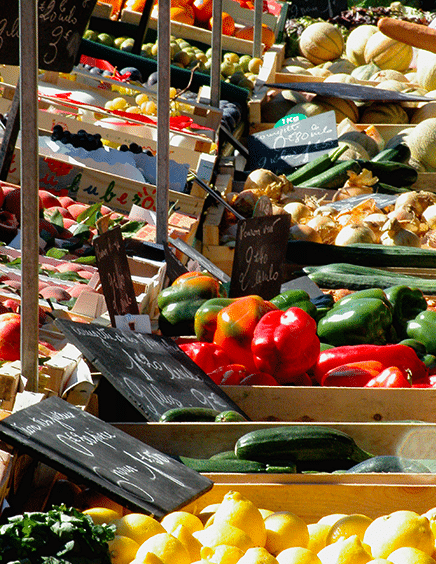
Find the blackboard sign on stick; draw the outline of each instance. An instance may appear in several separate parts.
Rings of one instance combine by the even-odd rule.
[[[290,226],[290,215],[285,215],[254,217],[238,222],[235,252],[229,293],[232,298],[254,294],[258,295],[267,300],[278,294],[282,283],[282,266],[285,261],[286,252]]]
[[[71,72],[76,62],[83,34],[97,0],[38,0],[38,65],[40,69],[58,72]],[[3,0],[0,4],[0,63],[18,66],[20,62],[19,53],[19,0]]]
[[[289,4],[287,16],[288,19],[293,19],[305,16],[309,16],[315,18],[327,19],[335,16],[348,9],[347,0],[329,0],[325,1],[313,0],[292,0]]]
[[[290,168],[304,164],[328,152],[338,146],[335,112],[329,111],[316,116],[256,133],[247,137],[247,144],[249,151],[249,157],[246,169],[251,170],[265,168],[279,174],[290,170]]]
[[[143,512],[160,518],[172,511],[178,510],[212,488],[213,482],[170,457],[111,425],[55,396],[18,411],[0,422],[0,436],[5,442],[22,450],[80,483],[90,486],[131,510]]]
[[[148,421],[158,421],[161,415],[170,409],[180,407],[208,407],[219,411],[234,410],[248,418],[243,412],[178,346],[172,339],[154,334],[144,334],[91,324],[78,323],[59,319],[55,323],[66,336],[102,374],[119,393]],[[114,419],[123,415],[117,411],[118,406],[114,405]]]
[[[112,325],[115,326],[115,316],[128,314],[139,315],[139,311],[128,262],[120,227],[118,226],[93,239],[93,244],[101,283]]]

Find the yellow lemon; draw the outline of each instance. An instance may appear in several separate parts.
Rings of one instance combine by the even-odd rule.
[[[372,558],[371,554],[367,551],[357,535],[350,536],[352,537],[338,539],[335,543],[328,545],[317,554],[322,564],[367,564]]]
[[[147,553],[152,553],[162,560],[163,564],[191,564],[191,559],[186,549],[180,541],[169,533],[165,532],[163,533],[159,533],[149,538],[143,543],[140,546],[136,555],[136,561],[146,557]]]
[[[307,524],[298,516],[288,511],[279,511],[270,515],[264,520],[265,524],[267,537],[265,547],[269,552],[275,556],[280,552],[288,548],[297,546],[307,548],[309,540],[309,533]]]
[[[425,514],[424,512],[423,516],[427,517],[430,523],[430,526],[435,537],[436,539],[436,507],[429,509]]]
[[[387,558],[389,554],[398,548],[405,546],[416,548],[423,550],[426,554],[432,555],[434,548],[434,537],[428,518],[411,511],[405,510],[401,510],[377,518],[369,525],[365,532],[363,542],[368,545],[374,558]]]
[[[200,542],[194,537],[187,527],[186,527],[182,523],[177,528],[170,533],[181,542],[184,546],[188,552],[192,561],[198,560],[200,557],[200,551],[202,546]]]
[[[324,516],[323,517],[319,519],[318,523],[325,524],[327,524],[331,526],[335,523],[340,519],[347,516],[347,514],[339,513],[335,513],[337,514],[331,514]]]
[[[206,526],[206,523],[211,524],[212,524],[214,515],[216,511],[220,504],[221,503],[214,503],[216,504],[211,504],[207,506],[200,511],[198,515],[199,520],[200,519],[204,526]]]
[[[238,564],[278,564],[277,559],[273,556],[263,547],[255,547],[246,551],[244,555],[238,562]]]
[[[271,509],[259,508],[259,510],[261,514],[264,519],[268,516],[272,514],[275,511],[269,510]]]
[[[364,535],[367,528],[372,521],[372,519],[362,514],[351,514],[340,519],[331,526],[326,538],[326,545],[335,542],[340,538],[347,538],[355,534],[356,534],[362,542]]]
[[[255,546],[265,546],[266,536],[266,532],[265,523],[261,513],[254,503],[237,491],[230,491],[225,494],[223,499],[215,513],[213,523],[216,524],[227,523],[239,528],[246,532],[251,538]]]
[[[388,557],[388,561],[394,564],[436,564],[436,562],[431,556],[419,549],[410,547],[402,547],[392,552]]]
[[[122,514],[113,509],[105,507],[93,507],[83,511],[84,514],[90,515],[95,525],[96,524],[106,524],[122,517]]]
[[[155,519],[151,516],[139,513],[130,513],[112,522],[116,527],[116,534],[129,537],[136,541],[140,545],[149,538],[159,533],[165,532],[164,527]]]
[[[244,552],[255,545],[254,544],[251,538],[245,531],[228,523],[222,523],[218,524],[214,523],[201,531],[193,533],[193,536],[198,539],[203,546],[213,547],[222,544],[227,544],[238,547]]]
[[[132,561],[131,562],[130,564],[163,564],[163,562],[159,557],[154,554],[150,552],[146,554],[140,559],[140,560],[136,558]]]
[[[321,523],[313,523],[308,525],[309,536],[309,540],[307,548],[316,554],[323,548],[326,546],[326,539],[331,527],[330,525]]]
[[[319,558],[315,553],[308,549],[299,547],[291,547],[280,552],[277,556],[277,560],[279,564],[321,564],[321,560]]]
[[[389,560],[381,558],[379,559],[370,560],[367,564],[392,564]]]
[[[192,533],[203,529],[203,524],[199,517],[191,513],[184,511],[174,511],[162,517],[164,518],[160,522],[166,531],[171,533],[173,531],[180,525],[182,525]]]
[[[234,546],[223,544],[212,547],[203,547],[201,550],[201,558],[207,562],[217,564],[235,564],[239,562],[244,553],[240,548]]]
[[[124,536],[116,535],[113,540],[108,541],[109,551],[112,564],[129,564],[135,557],[139,548],[139,544],[132,539]]]

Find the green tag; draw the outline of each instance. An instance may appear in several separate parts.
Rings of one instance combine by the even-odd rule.
[[[285,116],[278,121],[274,126],[275,127],[279,127],[283,125],[288,125],[299,121],[308,117],[303,114],[299,113],[295,114],[290,114]]]

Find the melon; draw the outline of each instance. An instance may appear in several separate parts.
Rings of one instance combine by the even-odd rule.
[[[412,46],[406,44],[390,38],[378,30],[367,41],[364,52],[364,58],[366,63],[373,62],[382,70],[387,69],[397,70],[401,72],[406,71],[409,67],[412,61],[413,55],[413,50]]]
[[[405,86],[406,86],[405,83],[394,79],[389,79],[387,80],[383,80],[379,82],[376,86],[376,88],[381,89],[392,91],[400,92],[404,90]]]
[[[355,78],[348,74],[344,73],[336,73],[338,74],[333,74],[329,76],[324,79],[324,82],[347,83],[356,84],[360,82]]]
[[[306,58],[302,56],[295,56],[293,57],[289,57],[284,60],[282,64],[282,66],[292,65],[293,66],[298,66],[304,68],[308,68],[313,66],[313,63],[312,63]]]
[[[298,103],[292,107],[292,113],[295,114],[299,113],[304,115],[307,117],[312,117],[319,114],[325,112],[324,108],[320,105],[312,102],[302,102]]]
[[[324,108],[324,111],[334,111],[336,116],[336,122],[340,123],[343,119],[348,118],[351,122],[356,123],[359,118],[359,111],[357,106],[354,101],[332,96],[321,96],[317,95],[311,102],[317,104]]]
[[[416,125],[406,137],[406,142],[411,151],[411,158],[424,167],[426,171],[431,172],[436,171],[436,118],[429,118]]]
[[[414,125],[418,124],[427,119],[432,118],[436,118],[436,101],[434,102],[429,102],[416,109],[411,118],[410,123]]]
[[[419,86],[428,91],[436,89],[436,54],[425,50],[419,50],[416,59],[416,80]]]
[[[380,70],[375,73],[371,76],[370,80],[373,81],[379,82],[387,80],[394,80],[405,83],[409,82],[407,78],[404,74],[399,71],[391,69],[386,69],[384,70]]]
[[[372,80],[372,76],[377,72],[381,70],[375,63],[371,62],[372,63],[365,64],[357,67],[352,71],[351,75],[359,80],[363,81],[367,81]]]
[[[407,113],[401,105],[393,103],[376,102],[364,109],[361,115],[360,122],[366,124],[409,124],[409,119]]]
[[[305,68],[298,66],[291,65],[287,65],[283,67],[282,68],[280,72],[285,73],[291,73],[289,74],[312,76],[309,70]]]
[[[338,137],[338,141],[356,144],[364,148],[368,154],[370,158],[374,157],[379,153],[379,148],[377,142],[371,137],[365,133],[360,131],[348,131]]]
[[[325,79],[327,77],[332,75],[332,74],[329,70],[324,68],[320,66],[316,66],[309,69],[307,70],[309,71],[311,75],[321,79]]]
[[[299,38],[299,47],[301,54],[314,64],[317,65],[327,61],[334,60],[342,56],[344,48],[344,41],[342,33],[339,28],[328,22],[316,22],[306,27]]]
[[[345,58],[342,57],[335,60],[324,63],[321,66],[329,71],[334,74],[339,74],[337,73],[346,74],[350,74],[357,67]]]
[[[363,24],[351,31],[346,41],[345,50],[346,56],[349,61],[355,65],[358,66],[365,64],[364,52],[366,44],[369,38],[378,31],[377,25]]]

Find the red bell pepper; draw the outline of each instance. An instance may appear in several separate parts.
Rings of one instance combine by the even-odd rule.
[[[412,382],[419,380],[428,374],[428,368],[419,358],[413,348],[406,345],[397,344],[381,345],[361,344],[363,345],[349,345],[336,347],[322,351],[319,356],[311,371],[315,380],[322,386],[326,373],[336,367],[352,362],[357,362],[371,360],[376,360],[382,363],[385,369],[391,366],[396,366],[404,371],[410,370],[412,377]]]
[[[386,368],[376,376],[366,383],[364,387],[371,388],[410,388],[412,387],[407,375],[402,372],[397,366],[391,366]]]
[[[255,363],[258,370],[269,373],[281,384],[291,384],[315,364],[320,352],[320,342],[316,332],[317,328],[315,320],[303,310],[297,307],[291,307],[284,312],[280,310],[272,311],[263,316],[255,328],[251,345]]]
[[[412,383],[412,387],[415,388],[436,388],[436,374],[430,374],[425,377],[415,381]]]
[[[192,342],[190,343],[179,344],[179,348],[182,350],[207,374],[222,366],[230,364],[230,360],[222,348],[212,343],[200,342]]]
[[[251,349],[251,342],[256,325],[265,314],[273,310],[280,311],[276,306],[256,295],[251,295],[238,298],[218,312],[215,332],[213,342],[223,348],[230,359],[230,363],[242,364],[246,367],[248,372],[253,372],[257,370]]]
[[[369,361],[351,362],[334,368],[328,372],[327,372],[322,381],[322,386],[347,387],[363,387],[373,378],[377,376],[385,367],[380,361]]]

